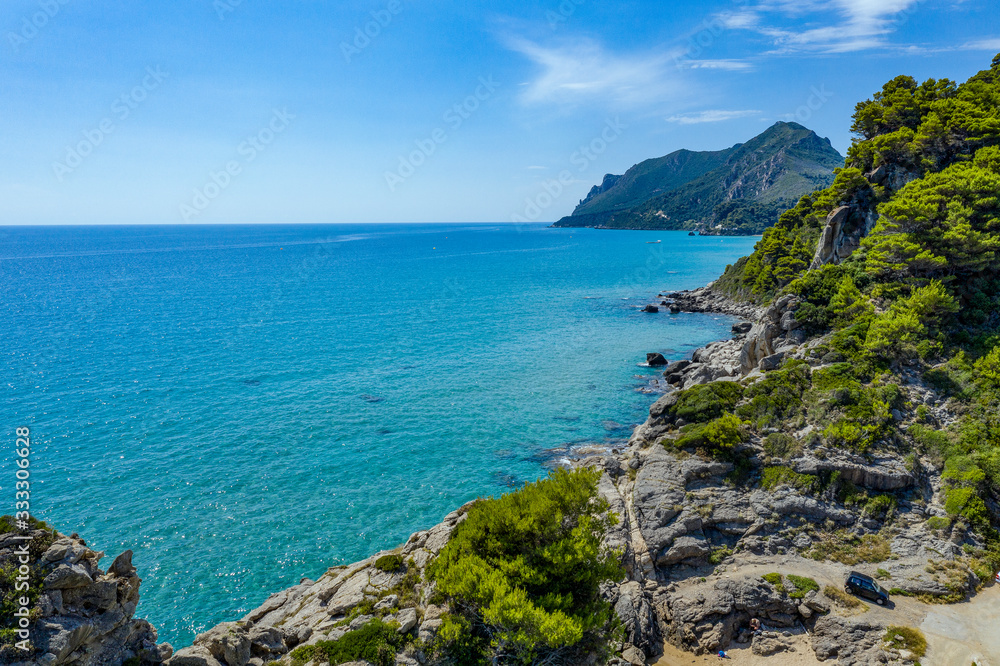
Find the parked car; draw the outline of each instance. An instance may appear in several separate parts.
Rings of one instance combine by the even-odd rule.
[[[848,577],[845,583],[845,592],[873,601],[878,605],[883,606],[887,604],[889,600],[889,595],[872,577],[856,572],[851,572]]]

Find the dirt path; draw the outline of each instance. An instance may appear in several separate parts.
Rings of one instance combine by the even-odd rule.
[[[950,605],[928,605],[911,598],[893,597],[893,607],[886,608],[865,602],[867,618],[889,625],[918,627],[925,633],[928,643],[927,655],[919,661],[925,666],[1000,666],[1000,586],[994,585],[985,589],[968,602]],[[718,578],[756,576],[772,572],[807,576],[816,580],[821,586],[832,585],[840,589],[850,569],[873,574],[875,567],[870,565],[847,566],[832,562],[818,562],[793,555],[778,559],[749,559],[728,567],[720,567],[703,584],[696,577],[678,584],[684,586],[713,585]],[[715,655],[697,656],[667,645],[663,656],[654,666],[684,666],[706,664],[730,664],[734,666],[755,666],[765,664],[796,666],[811,666],[824,663],[815,658],[808,636],[800,632],[795,638],[796,653],[778,653],[771,657],[761,657],[751,654],[749,646],[727,650],[730,659],[724,660]]]

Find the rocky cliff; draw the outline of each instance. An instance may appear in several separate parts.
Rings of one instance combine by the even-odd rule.
[[[36,529],[25,533],[11,531],[0,535],[0,570],[13,578],[19,568],[27,578],[29,565],[22,565],[25,549],[31,557],[30,578],[35,585],[31,610],[30,650],[19,650],[14,641],[5,641],[0,648],[0,662],[19,664],[99,666],[115,666],[128,662],[158,664],[172,656],[172,647],[168,644],[157,644],[157,632],[147,621],[133,618],[139,602],[140,579],[131,561],[132,551],[126,551],[118,556],[105,572],[97,566],[104,553],[91,550],[78,535],[67,536],[47,529]]]

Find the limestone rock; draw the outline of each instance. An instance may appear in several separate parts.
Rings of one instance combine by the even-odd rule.
[[[194,645],[180,650],[164,663],[168,666],[224,666],[205,646]]]
[[[398,631],[398,633],[404,634],[409,632],[417,625],[418,617],[416,610],[412,608],[407,608],[402,610],[397,614],[396,618],[400,625]]]
[[[646,663],[645,654],[634,645],[627,645],[622,652],[622,658],[632,666],[644,666]]]
[[[43,579],[43,586],[45,590],[58,589],[66,589],[83,587],[93,585],[93,580],[86,570],[84,566],[79,564],[61,564]]]

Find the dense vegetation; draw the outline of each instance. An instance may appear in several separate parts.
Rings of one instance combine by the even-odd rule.
[[[557,222],[555,226],[595,226],[637,229],[699,229],[706,233],[741,235],[759,234],[778,219],[779,214],[803,194],[831,183],[833,169],[843,160],[829,142],[799,124],[780,122],[749,141],[721,151],[697,152],[683,150],[635,165],[622,176],[608,175],[569,216]]]
[[[550,476],[503,497],[478,501],[469,511],[467,519],[459,525],[428,573],[437,583],[437,590],[447,597],[452,612],[445,615],[437,646],[453,662],[464,664],[561,662],[573,663],[572,655],[600,649],[612,630],[612,607],[600,596],[599,584],[623,577],[618,554],[601,548],[602,537],[613,520],[606,501],[597,495],[598,472],[592,470],[568,471],[560,469]]]
[[[827,215],[838,206],[850,204],[881,215],[877,229],[869,235],[865,250],[849,261],[859,273],[871,268],[882,284],[899,275],[924,278],[976,274],[994,265],[996,248],[988,236],[994,237],[998,170],[995,151],[985,150],[1000,145],[1000,65],[995,57],[991,68],[958,85],[948,79],[930,79],[920,85],[910,76],[898,76],[884,85],[871,99],[856,105],[852,130],[857,136],[832,186],[804,196],[794,208],[782,214],[777,224],[766,232],[751,256],[728,268],[718,286],[733,295],[765,302],[808,269]],[[958,265],[949,268],[950,260],[958,260]],[[893,185],[908,182],[899,190]]]
[[[945,528],[957,521],[986,536],[990,552],[977,555],[1000,566],[1000,535],[992,528],[997,518],[989,508],[1000,495],[1000,196],[1000,54],[990,67],[961,84],[932,79],[920,84],[906,75],[892,79],[871,99],[857,105],[852,128],[857,137],[832,186],[806,196],[766,232],[751,256],[728,268],[716,287],[734,296],[765,304],[779,295],[792,294],[802,301],[796,315],[809,334],[826,334],[825,344],[813,352],[822,356],[823,368],[812,372],[803,364],[789,363],[746,390],[735,413],[761,432],[771,425],[816,426],[811,442],[863,452],[884,446],[930,458],[941,470],[948,518],[928,527]],[[874,220],[871,230],[847,260],[810,269],[818,239],[830,211],[848,205],[858,218]],[[949,424],[938,423],[928,406],[909,404],[900,388],[906,374],[934,387],[952,416]],[[818,492],[839,492],[822,479],[808,480],[777,464],[765,471],[764,484],[806,485]],[[767,442],[771,457],[780,461],[794,444],[779,438]],[[891,512],[890,499],[878,499],[874,514]],[[901,429],[893,410],[917,421]]]
[[[386,624],[381,619],[375,618],[359,628],[348,632],[338,639],[330,641],[322,641],[296,649],[292,654],[292,663],[296,666],[300,666],[313,661],[325,661],[332,665],[336,665],[364,660],[376,666],[393,666],[396,662],[396,651],[402,644],[405,639],[396,632],[397,626],[393,623]]]
[[[17,591],[19,563],[15,560],[0,561],[0,653],[7,646],[13,646],[18,640],[16,634],[17,619],[14,614],[20,608],[19,599],[26,596],[29,600],[29,606],[34,609],[42,588],[42,583],[45,573],[37,561],[41,554],[54,542],[54,531],[43,522],[29,517],[30,529],[35,530],[44,530],[48,535],[34,538],[30,543],[29,556],[31,561],[28,581],[29,587],[27,591]],[[0,536],[17,531],[14,518],[10,516],[0,516]],[[33,611],[32,622],[37,618],[37,611]]]

